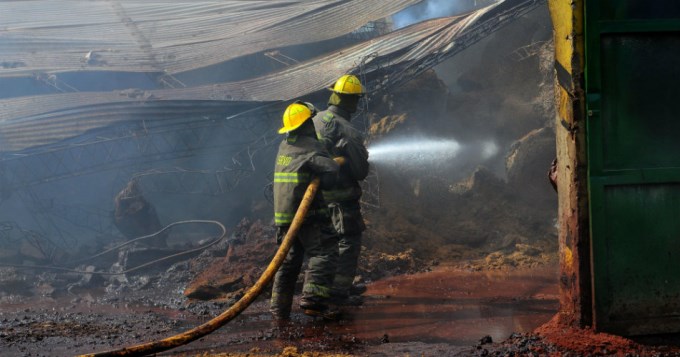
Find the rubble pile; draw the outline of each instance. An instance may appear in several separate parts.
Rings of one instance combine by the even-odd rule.
[[[184,291],[185,296],[192,299],[207,300],[217,300],[236,301],[256,282],[273,257],[277,249],[274,237],[275,233],[272,226],[265,225],[260,221],[252,222],[244,218],[238,225],[225,255],[214,259],[201,273],[192,280]]]
[[[544,14],[532,14],[526,21],[508,28],[505,34],[488,40],[381,98],[369,106],[369,146],[401,139],[405,137],[455,139],[461,146],[455,157],[432,162],[404,159],[391,166],[379,162],[373,163],[379,178],[378,199],[366,206],[368,226],[366,245],[368,250],[396,254],[412,248],[414,256],[424,262],[438,261],[448,264],[456,264],[475,270],[537,266],[555,261],[557,248],[557,197],[545,176],[555,155],[551,35],[549,19]]]

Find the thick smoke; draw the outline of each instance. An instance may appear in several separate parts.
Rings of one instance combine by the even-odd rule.
[[[434,18],[452,16],[471,11],[475,9],[488,5],[497,0],[427,0],[416,5],[410,7],[396,14],[392,18],[395,30],[416,23]]]

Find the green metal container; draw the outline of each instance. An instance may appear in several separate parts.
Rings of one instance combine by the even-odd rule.
[[[586,91],[589,193],[595,326],[598,330],[627,335],[674,332],[680,332],[680,2],[660,0],[585,0]]]

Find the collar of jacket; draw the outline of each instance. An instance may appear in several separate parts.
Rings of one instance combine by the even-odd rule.
[[[352,120],[351,119],[351,113],[344,109],[338,106],[334,105],[329,105],[328,110],[348,121]]]

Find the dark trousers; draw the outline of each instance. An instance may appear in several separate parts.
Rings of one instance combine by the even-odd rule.
[[[302,266],[304,258],[308,257],[308,266],[305,272],[301,303],[305,302],[325,305],[330,296],[338,258],[337,237],[329,221],[320,222],[305,222],[300,229],[293,245],[282,265],[277,272],[274,279],[270,309],[273,314],[281,318],[287,318],[290,314],[296,282]]]
[[[338,260],[332,293],[335,297],[347,297],[355,277],[357,269],[359,256],[360,256],[362,240],[362,233],[350,235],[346,234],[338,236],[338,251],[339,255]]]

